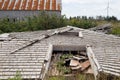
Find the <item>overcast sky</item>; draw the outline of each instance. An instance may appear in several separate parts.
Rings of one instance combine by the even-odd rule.
[[[62,0],[62,14],[65,14],[67,17],[72,16],[94,16],[101,15],[106,16],[107,14],[107,8],[108,0]],[[109,14],[111,17],[112,15],[118,17],[120,20],[120,0],[109,0],[110,3]]]

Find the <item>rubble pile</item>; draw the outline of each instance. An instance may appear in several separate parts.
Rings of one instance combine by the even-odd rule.
[[[75,52],[54,52],[54,54],[52,56],[51,66],[49,72],[51,76],[66,75],[70,75],[79,74],[83,73],[82,74],[86,73],[84,74],[93,74],[93,71],[92,71],[90,63],[88,57],[86,53],[86,51],[77,51]]]
[[[83,73],[90,68],[90,63],[87,56],[82,54],[78,54],[80,55],[73,55],[72,57],[65,59],[65,64],[67,67],[71,67],[70,68],[72,72],[72,73],[81,72],[82,73],[83,71]]]
[[[108,23],[109,24],[100,25],[96,27],[91,28],[88,30],[96,31],[97,32],[101,32],[107,34],[110,32],[111,32],[112,26],[112,24]]]

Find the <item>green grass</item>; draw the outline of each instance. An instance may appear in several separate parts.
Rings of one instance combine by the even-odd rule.
[[[117,35],[120,36],[120,22],[114,22],[112,28],[111,34]]]
[[[65,66],[64,63],[65,59],[68,59],[72,57],[73,55],[70,53],[66,53],[68,54],[64,54],[60,57],[60,61],[57,62],[57,67],[58,71],[64,74],[68,74],[71,73],[71,69],[70,68]]]
[[[57,76],[59,77],[51,77],[47,80],[65,80],[65,77],[61,76]]]
[[[58,76],[54,77],[50,77],[46,80],[94,80],[94,76],[92,75],[79,74],[75,74],[77,75],[69,76]]]

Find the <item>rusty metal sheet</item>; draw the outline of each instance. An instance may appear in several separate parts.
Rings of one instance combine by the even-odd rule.
[[[56,10],[61,11],[61,0],[1,0],[0,3],[0,10]]]

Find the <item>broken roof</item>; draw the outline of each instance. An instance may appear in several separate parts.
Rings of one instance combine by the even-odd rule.
[[[79,50],[80,48],[80,46],[82,46],[86,47],[88,51],[88,53],[87,51],[92,66],[92,63],[96,65],[96,68],[97,74],[101,71],[107,73],[109,73],[115,75],[120,76],[120,52],[120,37],[117,37],[113,35],[109,35],[92,31],[74,27],[70,26],[69,27],[65,27],[57,29],[47,30],[43,31],[27,32],[10,33],[11,38],[12,36],[11,40],[7,40],[5,39],[4,41],[0,42],[0,79],[6,79],[10,77],[13,77],[16,73],[16,71],[20,71],[22,78],[42,78],[40,77],[43,73],[43,76],[47,70],[51,56],[51,51],[55,49],[62,50],[67,50],[63,47],[66,46],[73,46],[73,47],[68,49],[71,50]],[[82,36],[83,37],[78,36],[79,34],[78,35],[79,31]],[[45,69],[46,71],[42,71],[43,69],[43,67],[47,68]],[[88,44],[91,49],[91,50],[88,48],[87,47]],[[93,59],[89,56],[91,56],[95,59],[91,60]],[[46,65],[46,61],[47,59],[48,63]]]
[[[0,0],[0,10],[56,10],[61,11],[61,0]]]

